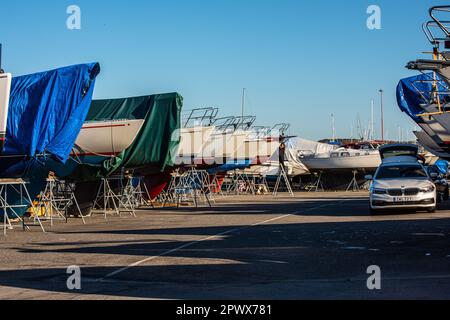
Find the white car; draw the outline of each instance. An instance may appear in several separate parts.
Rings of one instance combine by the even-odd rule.
[[[380,148],[380,153],[383,161],[374,176],[367,176],[367,180],[372,180],[370,190],[370,204],[371,214],[375,214],[382,210],[391,209],[404,209],[425,210],[431,213],[436,211],[437,195],[436,187],[424,166],[418,160],[418,147],[414,145],[388,145]]]

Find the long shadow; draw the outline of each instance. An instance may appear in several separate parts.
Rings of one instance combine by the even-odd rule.
[[[94,293],[121,296],[180,299],[204,298],[209,299],[234,298],[249,299],[278,298],[292,299],[305,297],[301,289],[305,287],[312,297],[339,298],[343,289],[355,286],[353,294],[366,294],[365,282],[351,279],[365,279],[367,267],[374,264],[382,267],[384,277],[406,277],[448,275],[450,268],[450,219],[387,221],[364,223],[359,222],[261,225],[256,227],[239,229],[221,238],[210,239],[187,246],[187,241],[171,241],[162,243],[146,242],[120,244],[113,246],[95,246],[61,249],[21,250],[26,253],[83,254],[96,254],[137,256],[135,260],[160,255],[157,266],[150,263],[137,266],[109,278],[104,282],[93,282],[122,267],[95,267],[83,269],[83,276],[86,280],[86,287],[80,294]],[[65,270],[58,269],[0,271],[0,285],[20,288],[44,290],[52,292],[67,292]],[[187,234],[212,235],[231,227],[225,226],[210,228],[184,228],[166,229],[161,232],[174,235]],[[440,284],[450,289],[450,278],[444,278]],[[426,282],[423,287],[416,289],[421,293],[431,290]],[[319,292],[322,283],[330,283],[326,292]],[[148,230],[148,234],[160,234],[161,230]],[[186,246],[178,251],[169,251],[181,246]],[[295,291],[291,286],[294,282],[297,287]]]
[[[185,299],[272,299],[371,297],[367,290],[365,280],[367,267],[374,264],[382,267],[384,277],[408,277],[444,275],[438,286],[430,288],[429,282],[422,285],[416,293],[450,294],[450,280],[448,276],[450,268],[450,218],[423,220],[415,220],[412,216],[410,220],[358,222],[353,221],[276,224],[253,226],[244,225],[236,226],[196,227],[153,229],[97,231],[77,232],[91,237],[84,243],[58,243],[62,246],[77,245],[72,248],[57,248],[55,242],[39,243],[45,249],[17,248],[20,252],[31,255],[48,252],[53,255],[109,255],[119,257],[133,257],[133,261],[159,256],[155,264],[151,261],[129,269],[101,282],[95,281],[125,266],[120,263],[114,267],[93,267],[83,268],[84,289],[79,294],[101,294],[121,297]],[[26,289],[34,289],[52,292],[68,292],[66,285],[67,275],[64,269],[42,268],[44,269],[0,271],[0,285]],[[268,204],[255,206],[268,213],[275,209],[277,213],[299,212],[301,216],[355,217],[368,215],[366,202],[357,200],[349,205],[324,207],[316,211],[307,209],[330,203],[325,201],[317,202],[285,203],[281,206]],[[90,240],[97,234],[132,235],[146,235],[150,239],[102,241]],[[235,230],[221,236],[197,242],[158,239],[159,235],[179,236],[189,235],[207,237],[227,232],[231,229]],[[406,288],[406,281],[389,289],[394,284],[387,282],[388,294],[399,293],[398,286]],[[450,203],[444,203],[441,208],[448,208]],[[445,293],[438,288],[448,289]]]
[[[147,214],[156,213],[160,214],[199,215],[261,215],[290,214],[308,216],[352,217],[365,216],[369,215],[367,198],[360,198],[362,199],[340,200],[335,202],[323,199],[317,200],[309,200],[278,203],[245,203],[221,204],[210,208],[203,206],[196,208],[197,207],[163,208],[141,210],[140,214]],[[321,210],[310,210],[317,208]],[[351,208],[348,207],[351,203]]]

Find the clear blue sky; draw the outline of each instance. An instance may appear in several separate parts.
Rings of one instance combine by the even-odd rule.
[[[239,114],[242,87],[247,88],[247,111],[258,116],[258,125],[268,125],[288,120],[292,125],[291,133],[314,140],[331,136],[331,114],[335,113],[338,136],[348,136],[359,111],[363,123],[369,121],[371,99],[375,98],[378,107],[378,89],[383,88],[386,93],[386,126],[391,138],[396,138],[399,125],[411,131],[414,125],[396,106],[395,90],[398,79],[413,74],[404,68],[405,64],[430,48],[421,31],[421,23],[427,19],[427,8],[446,1],[376,0],[372,1],[356,0],[335,1],[315,0],[132,0],[125,1],[48,0],[32,1],[17,0],[3,2],[1,6],[0,39],[4,46],[3,67],[9,72],[19,75],[82,62],[99,61],[102,66],[102,72],[96,84],[95,98],[119,97],[177,91],[185,97],[185,108],[209,106],[218,106],[224,115]],[[71,31],[66,28],[66,8],[73,3],[81,7],[82,13],[82,31]],[[371,31],[366,28],[366,9],[372,3],[382,8],[382,30]],[[377,107],[377,128],[379,123]]]

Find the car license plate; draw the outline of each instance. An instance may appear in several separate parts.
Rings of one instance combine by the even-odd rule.
[[[411,197],[395,197],[394,199],[394,203],[412,202],[413,200],[413,198]]]

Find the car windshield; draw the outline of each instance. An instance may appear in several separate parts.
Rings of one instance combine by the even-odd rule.
[[[376,179],[380,180],[387,179],[412,178],[427,178],[427,175],[424,169],[419,165],[400,165],[396,166],[389,166],[381,167],[376,177]]]

